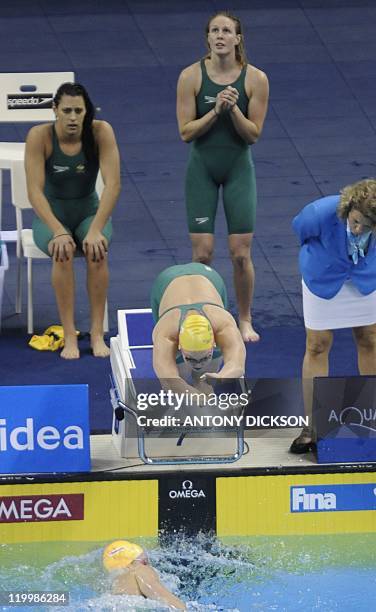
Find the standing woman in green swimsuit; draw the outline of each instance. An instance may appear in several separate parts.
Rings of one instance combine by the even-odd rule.
[[[84,87],[73,83],[63,83],[54,97],[55,122],[35,126],[29,131],[26,143],[25,164],[29,199],[38,217],[33,221],[33,237],[38,247],[52,258],[52,284],[54,288],[60,317],[64,332],[64,347],[60,356],[66,359],[74,359],[80,357],[74,320],[74,277],[73,262],[75,250],[82,249],[87,261],[87,286],[91,310],[91,346],[94,356],[107,357],[110,351],[103,339],[103,321],[108,284],[107,249],[112,235],[111,214],[120,192],[120,165],[119,154],[112,127],[105,121],[94,120],[95,109]],[[105,186],[99,202],[95,189],[99,169]]]
[[[259,338],[252,325],[251,311],[254,283],[254,270],[251,258],[251,247],[254,229],[256,202],[256,186],[254,168],[248,147],[257,141],[261,133],[267,110],[269,89],[268,80],[264,72],[247,63],[240,20],[227,12],[219,12],[209,20],[206,30],[209,53],[204,59],[184,69],[179,78],[177,90],[177,113],[180,135],[185,142],[193,142],[186,177],[186,202],[189,228],[194,261],[210,265],[214,248],[214,227],[219,187],[223,186],[223,199],[229,234],[229,248],[234,270],[234,281],[239,313],[239,328],[244,341],[256,342]]]

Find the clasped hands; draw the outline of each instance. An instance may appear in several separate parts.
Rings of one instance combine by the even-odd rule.
[[[236,105],[239,97],[239,93],[237,89],[231,86],[227,86],[226,88],[221,91],[217,94],[215,109],[216,113],[219,114],[229,111]]]

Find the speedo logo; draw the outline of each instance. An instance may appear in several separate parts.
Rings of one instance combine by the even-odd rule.
[[[52,107],[53,98],[53,94],[13,94],[7,96],[7,105],[8,109],[19,109],[33,107],[48,108]]]
[[[52,451],[61,446],[69,450],[83,449],[84,445],[83,435],[83,431],[81,427],[74,425],[67,425],[61,433],[55,426],[50,425],[46,425],[36,430],[33,418],[27,418],[25,426],[20,426],[8,431],[6,419],[0,419],[0,452],[5,452],[11,449],[18,451],[34,451],[36,447],[48,451]]]
[[[209,104],[216,103],[216,97],[209,96],[205,95],[204,98],[204,103]]]
[[[200,218],[195,218],[195,221],[198,223],[196,224],[201,224],[205,223],[209,221],[209,217],[202,217]]]
[[[63,166],[53,164],[53,170],[55,174],[65,172],[70,170],[69,166]]]
[[[83,520],[84,516],[84,494],[66,494],[68,495],[26,496],[22,496],[0,497],[0,523],[32,522],[51,521]]]
[[[316,492],[308,493],[304,487],[291,487],[291,512],[311,512],[335,510],[337,509],[337,497],[335,493],[331,492]]]

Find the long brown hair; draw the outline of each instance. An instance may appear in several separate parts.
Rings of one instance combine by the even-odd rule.
[[[82,139],[82,145],[85,156],[89,160],[93,160],[98,158],[97,146],[93,134],[93,126],[92,126],[95,115],[95,107],[90,98],[84,86],[78,83],[64,82],[58,89],[53,100],[55,106],[58,107],[59,104],[63,95],[66,95],[74,97],[79,96],[83,98],[86,108],[86,112],[83,124]]]
[[[235,48],[235,56],[238,63],[243,67],[248,64],[245,47],[242,26],[240,19],[232,14],[228,11],[219,11],[210,17],[207,23],[206,28],[206,43],[209,32],[211,23],[215,18],[219,16],[223,16],[229,19],[234,22],[236,34],[240,36],[239,44]],[[210,49],[209,52],[205,57],[210,59]]]

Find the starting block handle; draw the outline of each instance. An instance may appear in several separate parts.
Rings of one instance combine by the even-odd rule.
[[[136,422],[137,432],[138,450],[140,458],[146,465],[168,465],[191,464],[199,464],[230,463],[238,461],[242,456],[244,452],[244,427],[240,426],[235,429],[237,436],[236,450],[232,455],[220,456],[207,456],[193,455],[188,457],[170,458],[172,459],[162,458],[153,458],[147,455],[145,447],[145,429],[138,424],[136,412],[121,401],[116,390],[112,377],[110,377],[112,384],[110,388],[110,399],[114,412],[120,409],[125,413],[129,414]],[[242,383],[245,383],[244,378]]]

